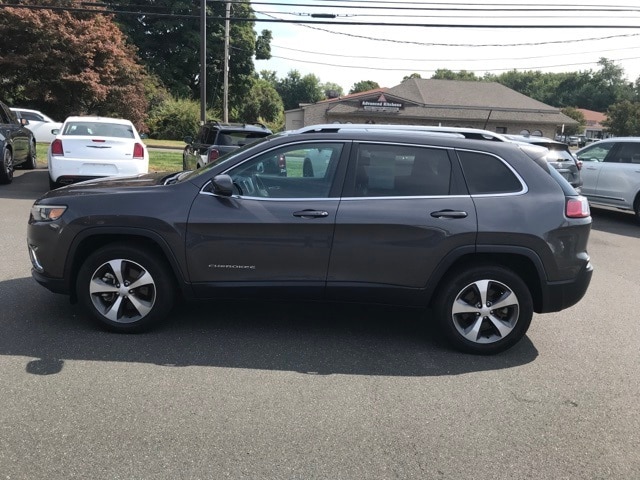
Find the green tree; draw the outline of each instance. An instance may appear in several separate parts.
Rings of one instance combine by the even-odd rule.
[[[315,103],[323,99],[324,95],[318,77],[312,74],[308,74],[303,77],[297,70],[291,70],[285,78],[277,82],[276,89],[282,99],[285,110],[297,108],[302,103]]]
[[[565,126],[564,131],[564,135],[574,135],[580,132],[584,131],[586,124],[586,120],[583,113],[574,107],[566,107],[561,109],[561,112],[579,123],[578,125],[569,125]]]
[[[261,79],[254,79],[253,85],[240,113],[241,120],[248,123],[260,122],[273,124],[280,121],[284,113],[283,103],[281,97],[272,85],[267,80]]]
[[[640,136],[640,102],[633,102],[626,99],[611,106],[607,112],[607,119],[602,124],[607,127],[610,133],[616,136]]]
[[[420,79],[422,78],[420,74],[418,73],[413,73],[409,75],[404,77],[403,76],[402,82],[403,82],[409,79],[415,79],[413,78]]]
[[[339,97],[344,95],[344,91],[342,87],[336,83],[331,82],[327,82],[323,84],[322,83],[321,88],[326,98],[334,98]]]
[[[131,120],[139,129],[144,130],[148,104],[145,95],[146,71],[137,63],[135,50],[126,44],[125,38],[110,15],[99,14],[99,10],[88,12],[3,7],[0,12],[0,81],[5,99],[11,103],[35,107],[47,112],[54,112],[59,120],[73,113],[123,117]],[[69,0],[24,0],[20,5],[57,6],[77,7],[76,3]]]
[[[475,73],[470,71],[462,70],[458,72],[455,72],[448,69],[438,69],[431,78],[434,79],[459,80],[468,81],[478,81],[482,79],[476,77]]]
[[[381,88],[377,82],[370,80],[364,80],[354,83],[349,92],[349,94],[353,94]]]
[[[150,114],[148,123],[151,138],[157,138],[175,140],[182,140],[185,136],[193,134],[199,130],[200,108],[200,103],[193,100],[183,99],[176,99],[169,97],[153,109]]]
[[[136,0],[135,7],[141,14],[121,13],[116,16],[118,23],[139,50],[142,60],[149,70],[158,76],[174,96],[200,99],[200,18],[199,3],[192,0]],[[239,0],[232,3],[231,17],[249,19],[245,21],[231,21],[230,28],[229,96],[230,110],[238,112],[251,87],[254,73],[253,57],[260,59],[270,59],[270,49],[271,31],[263,30],[257,38],[251,19],[256,18],[249,0]],[[224,42],[225,32],[225,1],[207,2],[207,105],[219,108],[223,102]],[[126,0],[111,0],[107,3],[113,7],[126,7],[127,12],[132,10]],[[152,15],[159,12],[164,15]]]

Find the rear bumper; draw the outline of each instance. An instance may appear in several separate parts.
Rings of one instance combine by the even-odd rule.
[[[580,301],[586,293],[592,277],[593,271],[593,267],[589,261],[581,270],[577,277],[571,281],[555,282],[545,283],[543,295],[543,304],[540,313],[545,313],[556,312],[571,307]]]

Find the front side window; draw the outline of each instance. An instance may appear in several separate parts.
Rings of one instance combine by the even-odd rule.
[[[337,167],[344,145],[340,143],[302,143],[279,148],[256,156],[226,172],[231,176],[237,194],[247,197],[272,198],[328,198]]]
[[[608,143],[596,144],[586,148],[579,154],[578,158],[582,161],[595,161],[602,162],[609,152],[614,145],[613,141]]]
[[[458,151],[458,155],[460,159],[464,174],[470,194],[495,194],[514,193],[522,191],[523,187],[520,181],[513,172],[505,163],[498,158],[484,153],[464,151]]]
[[[358,149],[354,192],[355,196],[364,197],[440,196],[449,194],[451,179],[451,165],[447,151],[442,149],[396,145],[361,144]]]

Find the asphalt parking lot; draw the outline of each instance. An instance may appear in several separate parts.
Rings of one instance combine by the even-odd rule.
[[[13,184],[0,186],[2,260],[0,273],[0,479],[219,479],[550,479],[639,479],[640,471],[640,316],[637,304],[640,283],[640,226],[629,213],[595,210],[589,251],[596,269],[590,289],[580,304],[557,314],[535,315],[527,337],[510,351],[489,358],[452,352],[417,311],[365,306],[205,302],[179,306],[164,327],[147,334],[121,335],[102,332],[86,321],[80,309],[32,281],[26,246],[26,226],[31,203],[48,188],[46,169],[17,171]]]

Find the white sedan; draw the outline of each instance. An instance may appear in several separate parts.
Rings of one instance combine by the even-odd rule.
[[[135,127],[129,120],[103,117],[75,116],[66,119],[48,150],[48,162],[50,189],[81,181],[105,177],[117,177],[132,176],[148,173],[149,161],[148,152]]]
[[[51,143],[55,137],[55,134],[51,130],[60,129],[63,123],[56,122],[46,115],[39,111],[30,109],[20,108],[10,108],[20,120],[23,118],[29,121],[27,128],[33,132],[36,142],[41,143]]]

